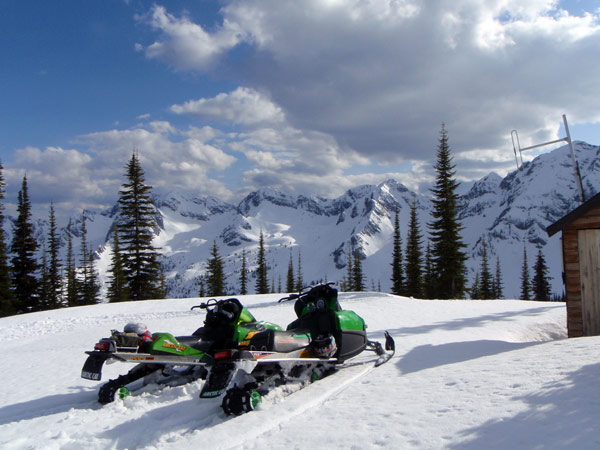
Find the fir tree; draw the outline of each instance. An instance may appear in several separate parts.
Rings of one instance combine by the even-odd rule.
[[[108,272],[111,276],[107,292],[107,298],[110,303],[116,302],[129,301],[130,297],[126,279],[120,245],[118,225],[115,224],[113,231],[111,266]]]
[[[242,249],[242,261],[241,265],[240,282],[240,295],[246,295],[247,293],[247,267],[246,254],[245,249]]]
[[[39,302],[41,310],[45,310],[52,309],[49,305],[50,291],[50,286],[48,272],[49,274],[49,267],[46,246],[44,242],[42,250],[42,262],[40,266],[40,275],[38,287],[39,289]]]
[[[417,213],[417,201],[413,199],[410,208],[410,219],[406,249],[406,261],[405,270],[406,276],[405,291],[405,295],[412,297],[419,298],[423,296],[423,272],[422,238]]]
[[[347,284],[346,291],[354,291],[354,283],[353,279],[354,279],[353,256],[352,246],[350,242],[347,245]]]
[[[29,199],[27,183],[27,178],[23,177],[22,188],[18,194],[18,205],[17,207],[18,215],[14,230],[13,238],[11,248],[13,254],[12,261],[12,271],[15,301],[18,312],[24,312],[37,311],[41,309],[38,292],[39,284],[35,274],[39,268],[39,266],[35,259],[35,255],[38,245],[34,237],[33,225],[31,222],[31,204]]]
[[[304,284],[302,270],[301,250],[299,248],[298,251],[298,263],[296,281],[296,287],[298,292],[299,292],[304,288]]]
[[[211,257],[208,263],[208,277],[207,281],[208,295],[212,297],[223,296],[224,294],[224,283],[223,262],[218,250],[217,242],[214,240],[211,252]]]
[[[494,281],[494,298],[498,299],[502,299],[503,297],[503,283],[501,271],[500,262],[499,256],[498,255],[496,262],[496,267]]]
[[[551,279],[548,275],[548,270],[541,248],[539,249],[535,264],[533,269],[534,273],[532,281],[532,289],[533,299],[540,301],[551,301],[551,292],[550,281]]]
[[[470,298],[474,300],[477,300],[482,299],[481,292],[481,285],[480,280],[479,273],[477,272],[470,290]]]
[[[392,293],[396,295],[404,295],[404,279],[403,266],[402,243],[400,231],[399,218],[398,212],[396,209],[395,215],[392,256],[392,279],[391,277],[392,285]]]
[[[523,259],[521,275],[521,285],[520,300],[530,300],[530,296],[531,288],[529,272],[527,258],[527,254],[525,245],[524,244],[523,255]]]
[[[199,295],[200,297],[204,297],[206,296],[205,283],[204,278],[201,277],[199,281]]]
[[[364,278],[362,268],[362,263],[360,253],[358,250],[354,252],[353,259],[353,276],[352,280],[353,284],[353,290],[357,292],[365,291]]]
[[[449,148],[447,132],[443,124],[442,126],[437,155],[437,161],[434,167],[437,174],[434,188],[431,191],[434,197],[432,201],[433,205],[432,216],[433,220],[429,225],[432,244],[432,257],[433,267],[436,278],[436,297],[442,299],[463,298],[466,287],[466,255],[463,250],[466,246],[462,241],[460,234],[462,227],[458,215],[458,196],[457,192],[458,184],[455,180],[455,173]]]
[[[257,294],[265,294],[269,293],[267,266],[264,243],[264,235],[261,229],[259,240],[259,246],[257,260],[257,271],[256,284],[255,286]]]
[[[286,290],[289,294],[290,293],[294,292],[296,287],[294,277],[293,259],[291,249],[290,251],[290,256],[288,266],[286,284]]]
[[[2,165],[0,162],[0,317],[10,315],[16,312],[13,293],[11,287],[10,271],[7,252],[6,235],[4,229],[4,210],[5,188],[5,184]]]
[[[425,258],[424,271],[423,283],[424,289],[424,297],[427,299],[435,299],[436,290],[435,289],[435,276],[434,272],[430,246],[430,242],[428,241]]]
[[[482,241],[482,257],[480,269],[479,292],[479,298],[484,299],[490,299],[494,298],[493,285],[493,281],[491,271],[490,273],[488,258],[486,241]]]
[[[145,185],[145,177],[136,153],[134,152],[127,166],[127,182],[123,184],[120,193],[119,203],[121,208],[120,217],[121,242],[122,246],[124,267],[132,300],[141,300],[155,298],[160,298],[164,295],[160,286],[160,271],[161,267],[158,254],[152,243],[153,237],[153,228],[155,224],[155,211],[150,196],[152,187]]]
[[[71,233],[67,233],[67,254],[65,271],[66,269],[66,287],[65,285],[66,293],[65,299],[68,307],[79,306],[80,296],[80,292],[79,285],[76,274],[76,269],[74,259]]]
[[[98,296],[100,288],[97,279],[97,274],[94,267],[93,257],[93,253],[87,242],[87,228],[85,215],[82,219],[81,242],[81,246],[80,250],[81,254],[81,276],[82,280],[79,282],[80,292],[80,303],[83,305],[89,305],[98,303]]]
[[[59,258],[60,241],[57,232],[55,212],[53,202],[50,206],[49,219],[48,244],[49,261],[47,274],[48,280],[48,298],[47,296],[48,307],[53,309],[63,305],[62,292],[61,265]]]

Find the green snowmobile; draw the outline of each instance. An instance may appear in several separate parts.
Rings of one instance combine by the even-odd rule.
[[[238,299],[211,300],[193,308],[207,310],[204,325],[189,336],[174,336],[168,333],[149,334],[142,324],[128,324],[122,332],[113,330],[110,338],[101,339],[88,354],[81,376],[91,380],[100,380],[103,364],[107,361],[115,361],[137,363],[129,372],[105,383],[99,390],[99,403],[110,403],[116,398],[128,395],[127,385],[143,378],[145,383],[155,382],[161,384],[177,385],[200,379],[206,379],[199,398],[215,398],[223,396],[222,407],[226,414],[239,414],[252,410],[266,393],[274,387],[294,381],[314,381],[335,371],[342,363],[366,350],[377,353],[376,366],[384,363],[393,355],[395,344],[390,335],[385,331],[385,348],[378,342],[368,340],[364,320],[353,311],[342,310],[337,299],[337,290],[330,283],[313,286],[279,301],[295,300],[296,319],[285,330],[273,323],[256,320]]]

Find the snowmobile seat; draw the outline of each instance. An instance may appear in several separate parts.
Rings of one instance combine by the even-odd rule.
[[[325,309],[323,310],[316,310],[305,314],[288,325],[287,330],[309,330],[310,334],[314,336],[325,334],[333,334],[339,330],[336,314],[331,310]]]
[[[250,350],[269,351],[284,353],[291,352],[306,347],[309,343],[308,337],[297,332],[273,330],[269,329],[257,333],[252,336],[248,345]]]
[[[230,325],[216,323],[212,325],[206,325],[197,329],[193,334],[197,341],[196,343],[192,345],[196,349],[204,351],[210,349],[220,349],[233,348],[237,346],[237,343],[233,341],[233,337],[235,328]]]
[[[207,352],[213,346],[214,342],[213,340],[209,340],[203,339],[199,336],[192,335],[190,336],[177,336],[176,338],[179,343],[198,350]]]

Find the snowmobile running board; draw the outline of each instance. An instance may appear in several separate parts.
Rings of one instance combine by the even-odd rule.
[[[206,354],[201,357],[191,356],[166,355],[132,352],[110,352],[94,350],[86,352],[89,356],[82,370],[82,378],[93,380],[100,380],[102,367],[107,360],[111,359],[119,361],[140,364],[157,364],[177,366],[203,366],[210,365],[218,359],[218,353],[213,357]],[[265,364],[293,362],[339,364],[345,362],[335,358],[302,357],[302,350],[286,354],[266,351],[244,350],[223,351],[224,359],[235,361],[253,361],[260,365]],[[374,341],[368,341],[366,350],[375,352],[378,357],[375,363],[375,368],[390,360],[395,352],[395,343],[392,337],[385,330],[385,350],[381,343]]]
[[[174,355],[161,355],[145,353],[115,352],[109,353],[101,351],[87,351],[86,354],[92,356],[111,358],[116,359],[122,362],[157,364],[167,364],[188,366],[191,365],[206,365],[211,363],[213,359],[208,354],[201,357],[184,356]]]

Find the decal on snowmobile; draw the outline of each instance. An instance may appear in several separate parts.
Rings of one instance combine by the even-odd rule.
[[[263,331],[261,328],[260,330],[252,331],[247,334],[243,341],[241,341],[239,345],[242,347],[246,347],[250,345],[250,341],[255,335],[261,331]],[[260,327],[263,328],[264,330],[264,327]]]
[[[180,352],[184,351],[187,347],[182,345],[177,345],[165,339],[163,342],[162,347],[167,348],[175,349],[176,351]]]

